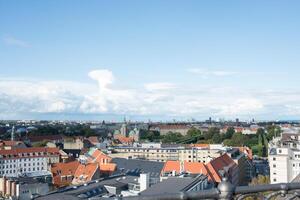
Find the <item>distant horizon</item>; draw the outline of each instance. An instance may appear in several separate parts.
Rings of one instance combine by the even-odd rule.
[[[74,121],[81,122],[98,122],[100,123],[104,121],[108,123],[122,123],[126,121],[126,122],[137,123],[149,123],[147,122],[156,123],[185,123],[202,122],[206,122],[210,119],[209,118],[197,119],[192,118],[188,119],[189,118],[185,119],[184,118],[180,119],[172,118],[159,119],[159,117],[155,118],[141,118],[126,116],[126,118],[119,116],[120,117],[104,118],[99,115],[92,115],[93,117],[92,118],[90,114],[84,118],[81,114],[79,118],[56,118],[56,115],[53,115],[53,117],[43,118],[24,118],[6,119],[0,118],[0,121],[65,121],[76,122]],[[239,119],[239,122],[252,122],[253,119],[248,119],[232,118],[211,118],[212,122],[231,122],[235,123],[237,119]],[[254,119],[255,124],[256,123],[267,122],[300,122],[300,119]]]
[[[76,0],[56,1],[20,1],[14,0],[0,1],[0,119],[19,119],[26,118],[39,119],[92,120],[100,118],[120,120],[126,115],[135,120],[145,120],[152,119],[156,121],[172,120],[217,118],[249,120],[254,119],[284,120],[300,118],[300,61],[299,57],[300,53],[300,2],[295,0],[289,1],[221,1],[217,2],[192,0],[187,2],[177,0],[129,1],[103,1],[99,0],[83,1]]]

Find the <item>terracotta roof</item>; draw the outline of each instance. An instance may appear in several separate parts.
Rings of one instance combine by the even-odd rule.
[[[240,152],[241,152],[245,153],[247,157],[251,160],[253,159],[253,154],[252,149],[251,149],[248,147],[238,147]]]
[[[96,149],[92,152],[91,157],[89,160],[89,162],[96,162],[98,163],[100,167],[100,171],[106,173],[111,173],[115,171],[116,169],[116,164],[112,163],[112,158],[109,156],[105,154],[101,151],[98,149]]]
[[[51,167],[51,171],[53,178],[53,184],[59,187],[66,186],[70,184],[71,184],[72,181],[76,171],[79,165],[79,162],[77,161],[71,161],[73,162],[63,163],[57,163],[52,165]]]
[[[223,155],[214,159],[207,164],[207,167],[211,174],[215,182],[221,182],[221,178],[222,178],[220,174],[219,173],[220,170],[224,170],[224,168],[229,168],[229,169],[237,166],[235,162],[226,154],[223,154]]]
[[[212,175],[210,172],[207,167],[204,163],[194,162],[186,162],[188,161],[183,162],[183,164],[182,169],[181,169],[180,168],[181,162],[179,161],[167,161],[164,166],[162,170],[162,173],[166,173],[167,172],[172,173],[170,172],[175,171],[177,175],[178,174],[180,173],[180,170],[184,170],[182,171],[192,174],[203,174],[207,176],[209,180],[215,181],[214,180]]]
[[[129,144],[134,142],[134,138],[130,137],[126,137],[120,134],[114,136],[115,138],[116,139],[122,143],[125,144]]]
[[[22,141],[17,141],[5,140],[1,140],[0,142],[0,146],[16,146],[20,144],[24,144],[24,142]]]
[[[104,164],[101,164],[100,166],[100,170],[102,173],[106,173],[110,174],[116,170],[117,166],[115,163],[108,163]]]
[[[80,164],[76,170],[74,176],[74,178],[72,182],[74,184],[78,184],[87,182],[92,180],[93,177],[95,173],[96,173],[98,169],[99,171],[99,167],[98,163],[90,163],[86,164]]]
[[[164,166],[162,170],[162,174],[163,173],[169,172],[176,171],[176,173],[180,173],[180,161],[174,161],[168,160],[170,161],[165,162]]]
[[[94,149],[94,150],[91,155],[92,159],[91,157],[90,161],[97,162],[100,164],[105,163],[110,163],[112,159],[111,157],[103,153],[103,152],[98,149]]]

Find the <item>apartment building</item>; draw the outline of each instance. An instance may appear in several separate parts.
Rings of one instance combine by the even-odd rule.
[[[219,148],[205,147],[182,146],[174,145],[165,145],[157,143],[151,143],[149,144],[143,144],[139,146],[125,146],[113,147],[109,155],[113,158],[141,159],[160,162],[165,162],[169,160],[175,160],[191,162],[198,162],[207,163],[214,158],[218,157],[223,154],[223,150]]]
[[[0,175],[10,177],[17,177],[24,174],[48,171],[50,164],[54,163],[58,163],[60,156],[59,149],[55,148],[17,148],[19,149],[5,150],[0,150]]]
[[[270,171],[270,179],[271,183],[285,183],[292,182],[300,173],[300,143],[297,141],[281,141],[280,139],[276,138],[271,142],[269,144],[269,156],[268,156]]]
[[[153,124],[154,125],[150,125],[149,130],[156,131],[160,132],[161,135],[165,135],[171,132],[176,133],[180,133],[182,135],[187,135],[188,130],[192,127],[189,126],[184,124]]]

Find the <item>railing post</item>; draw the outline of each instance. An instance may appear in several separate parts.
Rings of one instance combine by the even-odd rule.
[[[222,200],[232,200],[233,198],[235,187],[233,184],[231,184],[227,177],[223,176],[222,179],[221,184],[220,182],[217,188],[219,191],[219,198],[217,199]]]

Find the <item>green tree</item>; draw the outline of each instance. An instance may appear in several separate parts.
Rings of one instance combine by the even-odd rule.
[[[140,130],[141,140],[144,140],[152,142],[159,141],[161,138],[160,133],[157,131],[144,130]]]
[[[187,136],[191,138],[192,137],[197,137],[201,136],[201,131],[198,129],[194,127],[192,127],[192,128],[188,130],[187,135]]]
[[[163,143],[176,143],[184,138],[183,137],[180,133],[176,133],[171,132],[167,133],[166,135],[164,135],[162,139]]]
[[[213,139],[212,138],[215,133],[220,133],[220,132],[219,128],[214,127],[210,127],[207,132],[206,131],[203,135],[205,140]]]
[[[235,129],[233,127],[229,127],[224,135],[224,139],[231,139],[234,133],[235,133]]]
[[[212,141],[217,144],[221,143],[222,142],[222,138],[220,134],[219,133],[215,133],[212,138]]]
[[[236,133],[234,133],[231,139],[232,143],[232,146],[244,146],[246,142],[247,138],[248,137],[239,132]]]

